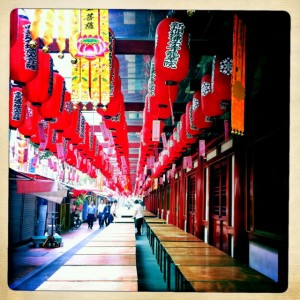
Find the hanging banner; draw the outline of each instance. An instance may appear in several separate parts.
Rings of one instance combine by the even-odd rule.
[[[244,113],[245,91],[245,84],[246,62],[246,26],[242,20],[236,15],[234,15],[234,21],[233,44],[233,55],[232,78],[232,93],[231,116],[231,123],[232,133],[240,135],[244,135]]]
[[[204,159],[206,155],[205,154],[205,140],[199,140],[199,156],[204,157]]]
[[[64,160],[64,154],[63,143],[56,143],[57,155],[58,159]]]
[[[167,150],[168,148],[167,139],[166,141],[166,136],[165,132],[162,132],[161,137],[162,137],[162,141],[164,150]]]
[[[152,141],[157,142],[159,142],[160,138],[160,121],[158,120],[153,120],[152,125]]]
[[[224,135],[225,141],[228,141],[229,139],[229,122],[228,120],[224,120]]]

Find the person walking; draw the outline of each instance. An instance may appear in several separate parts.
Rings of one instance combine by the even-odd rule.
[[[143,222],[143,217],[144,219],[143,213],[143,209],[139,201],[139,200],[136,199],[134,202],[134,206],[133,217],[131,218],[134,218],[136,230],[137,230],[136,235],[139,236],[141,235],[141,229]]]
[[[108,201],[106,205],[103,210],[104,218],[104,220],[106,227],[109,225],[110,218],[111,202],[112,201]]]
[[[99,228],[102,228],[104,225],[104,211],[103,213],[105,206],[105,204],[103,199],[101,199],[99,204],[98,207],[98,214]]]
[[[112,206],[111,205],[110,216],[110,223],[113,222],[114,219],[117,218],[117,209],[118,201],[116,200],[114,200]]]
[[[96,207],[93,200],[92,200],[88,206],[87,208],[87,212],[88,216],[87,215],[88,228],[92,229],[93,227],[94,220],[96,212]]]

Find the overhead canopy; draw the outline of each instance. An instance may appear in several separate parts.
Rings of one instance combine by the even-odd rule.
[[[64,186],[57,181],[41,176],[37,174],[33,174],[16,171],[14,170],[16,173],[15,179],[17,183],[17,193],[22,194],[31,194],[59,204],[63,203],[62,202],[64,197],[67,197],[68,188]]]
[[[67,193],[68,189],[62,189],[60,190],[48,192],[32,193],[32,194],[45,199],[56,203],[61,204],[65,196],[66,197],[67,197]]]

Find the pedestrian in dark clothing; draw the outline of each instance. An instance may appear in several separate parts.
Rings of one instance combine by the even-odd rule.
[[[109,225],[111,221],[110,218],[111,203],[109,200],[108,202],[104,208],[103,211],[104,216],[104,220],[107,227]]]
[[[91,201],[91,202],[88,206],[87,211],[88,217],[87,215],[88,228],[92,229],[93,227],[94,220],[96,212],[96,206],[95,206],[93,201]]]

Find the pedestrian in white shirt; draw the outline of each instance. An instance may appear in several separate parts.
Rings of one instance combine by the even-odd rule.
[[[140,203],[139,204],[139,200],[136,199],[134,202],[134,208],[133,217],[135,221],[135,226],[137,230],[137,231],[136,235],[139,236],[141,235],[141,229],[143,222],[143,209]]]
[[[99,204],[98,207],[98,212],[99,228],[100,228],[104,226],[104,215],[103,211],[105,206],[106,206],[103,199],[101,199]]]

